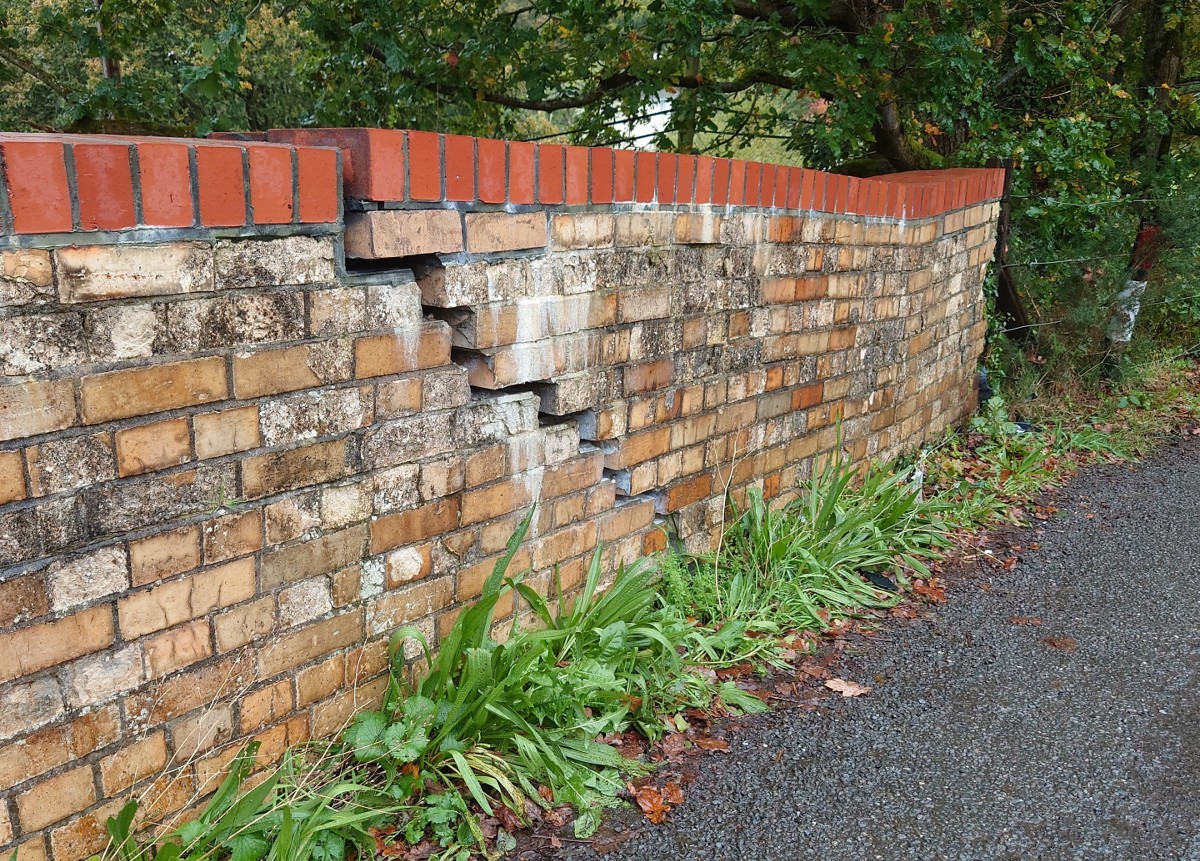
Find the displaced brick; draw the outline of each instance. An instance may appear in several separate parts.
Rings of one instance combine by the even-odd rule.
[[[438,253],[455,253],[463,250],[463,228],[460,214],[454,210],[386,210],[347,214],[345,242],[347,256],[362,259],[379,259]]]
[[[515,214],[497,212],[493,213],[468,213],[465,218],[466,238],[466,250],[472,253],[487,253],[545,247],[548,238],[545,212],[535,212]]]

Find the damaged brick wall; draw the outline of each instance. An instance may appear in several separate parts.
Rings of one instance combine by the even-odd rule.
[[[540,506],[517,563],[544,589],[556,564],[570,588],[600,544],[609,567],[664,547],[664,523],[694,550],[710,545],[720,524],[725,486],[785,500],[839,433],[855,459],[911,450],[969,412],[984,329],[982,283],[992,252],[1000,177],[994,170],[921,173],[866,180],[756,163],[376,130],[284,130],[204,141],[0,135],[0,789],[0,855],[19,847],[21,861],[79,860],[104,845],[104,821],[129,795],[143,798],[145,823],[177,817],[210,791],[240,744],[258,738],[264,766],[301,739],[332,735],[384,686],[387,632],[414,623],[434,640],[474,596],[524,511]]]

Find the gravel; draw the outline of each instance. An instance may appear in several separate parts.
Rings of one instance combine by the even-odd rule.
[[[697,780],[686,787],[686,801],[659,827],[644,826],[630,813],[618,814],[605,832],[634,828],[639,833],[603,855],[604,859],[751,859],[755,861],[947,859],[1119,859],[1200,861],[1200,498],[1200,439],[1173,444],[1139,467],[1107,466],[1086,470],[1054,501],[1061,511],[1050,520],[1007,537],[1025,548],[1014,572],[977,564],[949,577],[948,602],[922,620],[893,623],[838,668],[839,675],[874,689],[862,698],[826,698],[817,711],[781,711],[744,721],[744,729],[729,735],[731,752],[696,759]],[[519,853],[526,858],[599,858],[587,844],[568,844],[562,849]],[[1013,624],[1013,617],[1036,617],[1042,624]]]

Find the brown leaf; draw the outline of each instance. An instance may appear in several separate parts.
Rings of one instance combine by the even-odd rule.
[[[853,681],[838,678],[828,679],[825,683],[825,687],[840,693],[844,697],[856,697],[869,693],[871,689]]]
[[[681,759],[690,744],[687,738],[681,733],[670,733],[662,738],[658,747],[665,759],[675,761]]]
[[[1041,626],[1043,623],[1041,619],[1037,617],[1010,617],[1009,622],[1014,625],[1031,626]]]
[[[1044,637],[1042,641],[1047,647],[1066,652],[1074,652],[1077,648],[1077,642],[1071,638],[1055,636]]]
[[[729,753],[729,746],[726,740],[710,737],[701,737],[694,740],[695,745],[699,748],[705,750]]]
[[[662,789],[662,797],[665,802],[671,805],[678,805],[683,803],[684,797],[680,784],[675,782],[667,782]]]
[[[917,579],[912,581],[912,587],[914,591],[929,603],[941,603],[946,600],[945,591],[938,577],[932,577],[927,580]]]
[[[549,825],[556,828],[560,828],[571,822],[574,818],[574,813],[573,808],[569,805],[562,805],[546,812],[545,818],[545,822]]]
[[[661,823],[670,809],[670,805],[665,801],[659,789],[650,785],[646,785],[637,790],[634,796],[636,803],[648,820],[655,824]]]
[[[606,854],[616,850],[638,832],[632,827],[618,833],[607,826],[602,826],[593,838],[592,847],[597,854]]]

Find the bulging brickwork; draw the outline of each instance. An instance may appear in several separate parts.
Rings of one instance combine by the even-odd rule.
[[[865,180],[742,162],[375,130],[299,130],[206,142],[0,135],[4,174],[0,218],[0,855],[19,847],[21,861],[78,861],[104,844],[104,821],[129,796],[142,797],[147,824],[182,814],[211,790],[240,743],[258,738],[264,766],[295,741],[333,734],[385,685],[385,637],[399,624],[414,624],[435,641],[480,586],[523,513],[538,504],[532,531],[516,562],[544,589],[557,565],[567,588],[577,586],[593,549],[603,544],[609,568],[664,547],[666,525],[692,550],[710,546],[721,524],[725,489],[786,499],[840,432],[853,458],[884,457],[918,446],[969,412],[984,328],[981,286],[993,248],[999,177],[992,171],[956,171]]]

